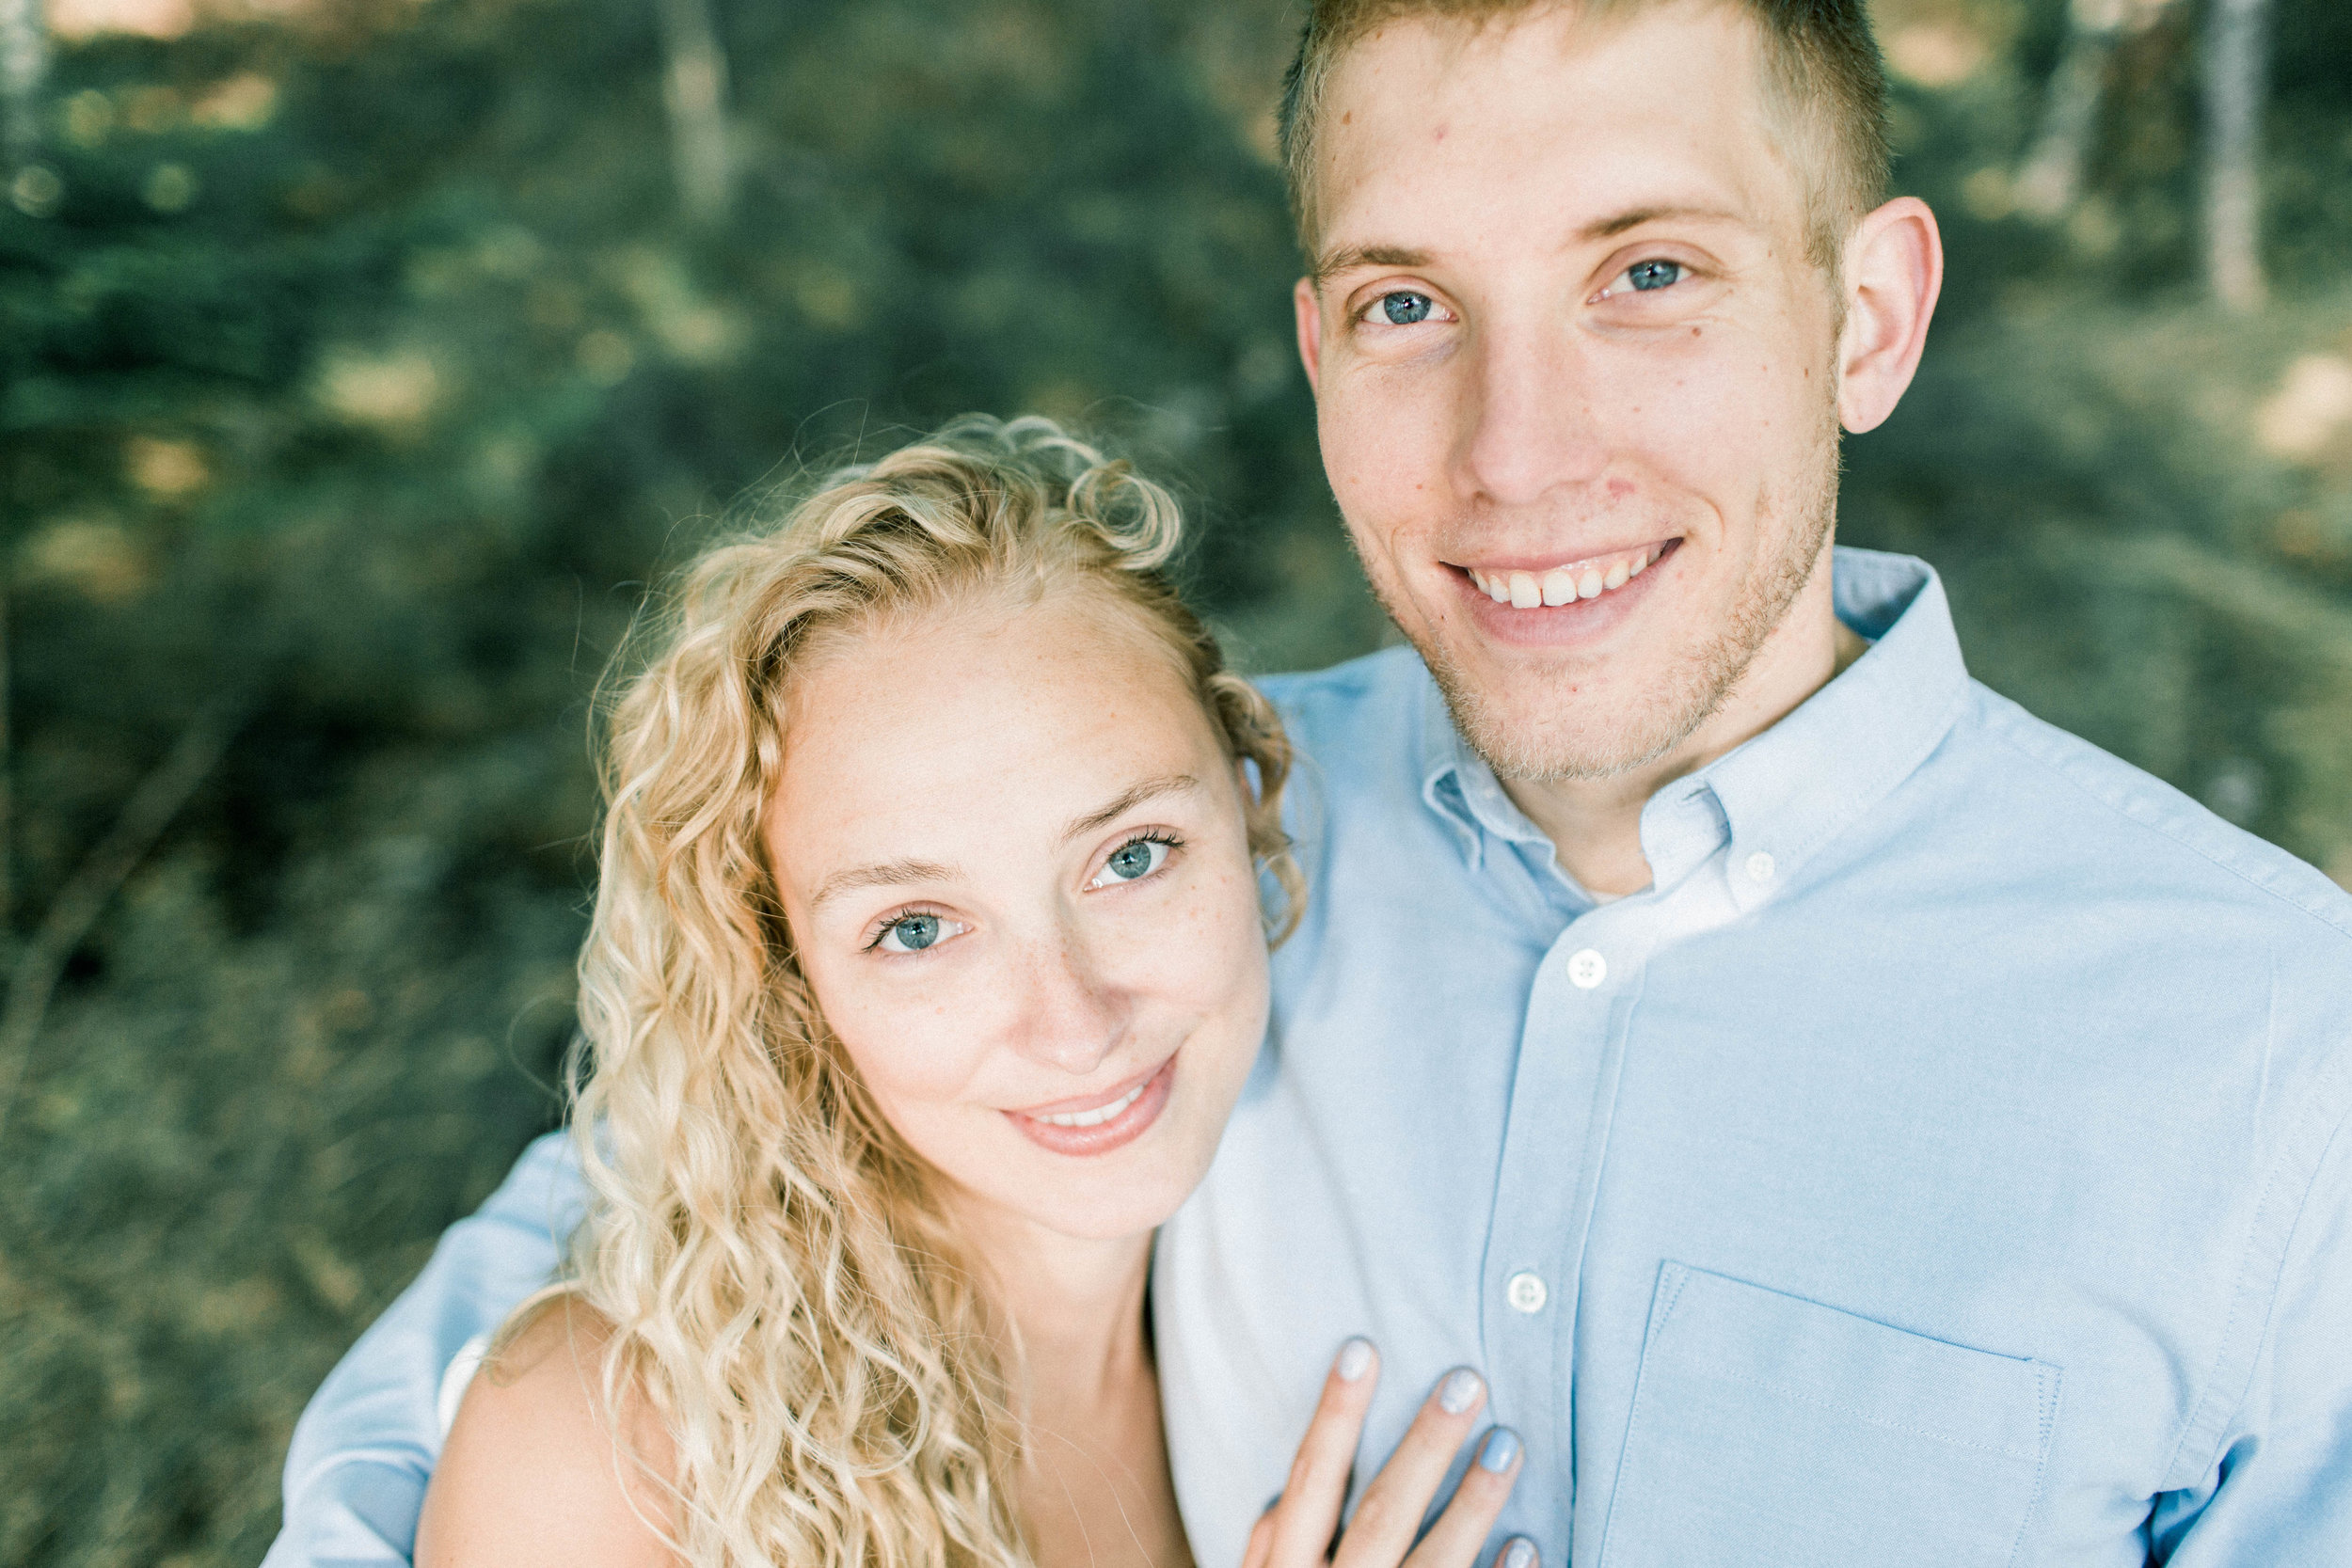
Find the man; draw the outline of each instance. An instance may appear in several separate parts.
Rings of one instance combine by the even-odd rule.
[[[1229,1566],[1282,1475],[1332,1349],[1363,1332],[1388,1369],[1360,1457],[1368,1476],[1444,1368],[1480,1367],[1528,1459],[1501,1531],[1530,1536],[1551,1565],[2352,1563],[2352,902],[2318,875],[1967,681],[1936,579],[1918,562],[1832,550],[1838,436],[1883,421],[1916,366],[1941,273],[1933,217],[1915,200],[1883,202],[1883,86],[1859,0],[1318,0],[1286,104],[1285,144],[1309,260],[1296,311],[1332,485],[1370,580],[1413,646],[1275,686],[1309,763],[1294,825],[1312,884],[1304,927],[1279,956],[1271,1040],[1206,1186],[1164,1234],[1153,1293],[1173,1468],[1199,1561]],[[453,1350],[548,1267],[573,1187],[543,1149],[340,1369],[296,1438],[280,1562],[396,1559],[432,1452],[431,1385]]]

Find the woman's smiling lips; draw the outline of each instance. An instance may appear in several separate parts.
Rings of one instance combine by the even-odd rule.
[[[1002,1113],[1030,1140],[1049,1151],[1073,1156],[1096,1156],[1120,1148],[1136,1139],[1154,1122],[1169,1100],[1175,1057],[1174,1053],[1146,1074],[1106,1093]]]

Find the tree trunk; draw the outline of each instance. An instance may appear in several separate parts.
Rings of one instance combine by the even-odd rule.
[[[2049,85],[2041,128],[2012,186],[2016,208],[2028,215],[2046,220],[2061,217],[2076,201],[2096,127],[2106,72],[2130,8],[2124,0],[2074,0],[2070,8],[2068,32]]]
[[[0,146],[4,146],[8,169],[19,169],[33,159],[40,140],[40,98],[48,65],[48,51],[41,0],[0,0]]]
[[[2206,44],[2207,169],[2205,185],[2207,263],[2210,283],[2217,299],[2229,310],[2243,313],[2260,309],[2266,293],[2260,254],[2260,145],[2265,86],[2269,0],[2212,0]]]
[[[732,168],[726,126],[728,88],[726,61],[713,21],[709,0],[660,0],[660,20],[666,55],[665,99],[671,119],[674,163],[682,206],[689,219],[699,227],[715,229],[724,225],[731,203]]]

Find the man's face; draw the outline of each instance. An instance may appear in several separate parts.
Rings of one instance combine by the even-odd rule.
[[[1825,559],[1836,496],[1837,293],[1807,252],[1808,198],[1768,121],[1753,24],[1729,6],[1687,2],[1594,25],[1560,7],[1482,29],[1422,18],[1382,28],[1338,61],[1321,113],[1319,273],[1299,288],[1299,324],[1330,482],[1375,593],[1438,677],[1467,735],[1508,779],[1602,778],[1669,756],[1722,707]]]

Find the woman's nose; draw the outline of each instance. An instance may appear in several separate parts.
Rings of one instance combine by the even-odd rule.
[[[1064,933],[1059,940],[1042,943],[1030,955],[1022,1006],[1016,1018],[1016,1049],[1033,1059],[1078,1075],[1093,1071],[1120,1042],[1125,1031],[1127,1010],[1119,990],[1107,982],[1093,957],[1075,937]]]

